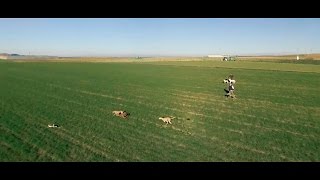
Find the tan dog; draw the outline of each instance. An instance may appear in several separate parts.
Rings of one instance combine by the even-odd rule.
[[[125,111],[112,111],[113,115],[116,116],[123,118],[126,118],[131,114]]]
[[[171,117],[159,117],[159,119],[168,124],[168,123],[171,124],[173,123],[170,121],[176,117],[169,116]]]

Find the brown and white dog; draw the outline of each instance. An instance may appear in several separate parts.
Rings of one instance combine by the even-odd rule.
[[[169,116],[171,117],[160,117],[158,118],[167,124],[170,123],[168,124],[172,124],[171,120],[175,118],[176,117]]]
[[[113,115],[116,116],[123,118],[126,118],[131,114],[125,111],[112,111]]]

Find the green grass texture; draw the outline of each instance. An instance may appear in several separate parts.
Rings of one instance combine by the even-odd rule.
[[[243,61],[227,62],[212,61],[178,62],[91,63],[81,62],[32,62],[24,63],[0,61],[0,161],[5,162],[258,162],[286,162],[296,161],[311,162],[320,160],[320,64],[280,62],[247,62]],[[224,89],[227,85],[222,82],[229,74],[233,74],[236,81],[235,88],[236,99],[226,98]],[[127,120],[112,116],[112,110],[126,110],[131,114]],[[166,124],[157,118],[163,116],[175,116],[171,124]],[[48,124],[59,124],[61,128],[48,128]]]

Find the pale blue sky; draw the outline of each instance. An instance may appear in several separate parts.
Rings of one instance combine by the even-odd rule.
[[[12,53],[25,54],[46,55],[69,56],[188,56],[204,56],[210,54],[234,54],[241,55],[245,54],[312,53],[320,52],[320,18],[247,18],[178,18],[101,18],[95,19],[89,18],[85,19],[81,18],[77,19],[72,18],[36,19],[25,18],[17,19],[0,19],[0,53]]]

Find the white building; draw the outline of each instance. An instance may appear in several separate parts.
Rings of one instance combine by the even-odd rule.
[[[221,55],[208,55],[208,57],[217,58],[223,58],[225,56]]]

